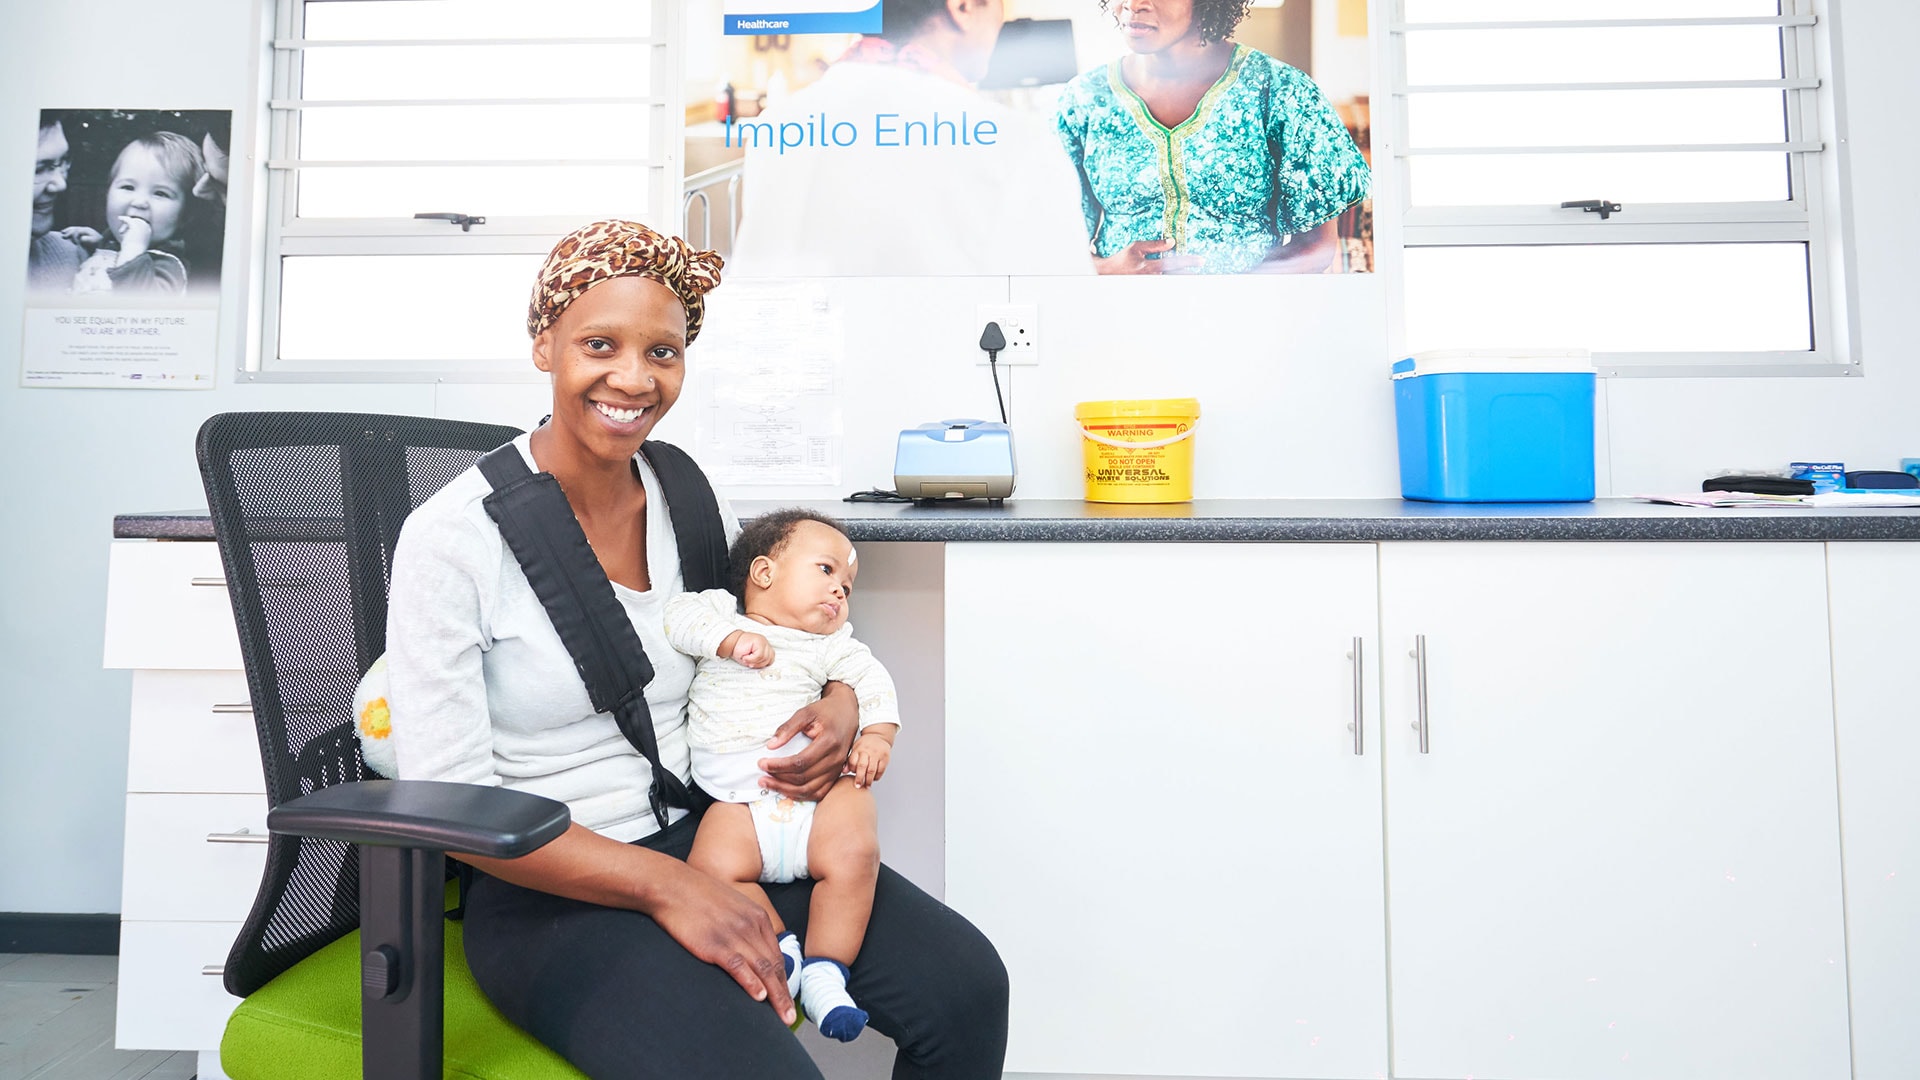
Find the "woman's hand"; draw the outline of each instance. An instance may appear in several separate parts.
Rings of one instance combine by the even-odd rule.
[[[764,910],[733,889],[706,874],[673,860],[673,868],[662,875],[666,880],[656,882],[644,911],[693,956],[721,968],[757,1001],[767,1001],[785,1024],[791,1025],[797,1016],[787,986],[784,962],[772,924]]]
[[[800,710],[778,728],[766,746],[776,750],[798,734],[805,734],[812,743],[790,756],[761,759],[758,764],[768,778],[764,786],[769,792],[814,802],[823,799],[843,770],[858,727],[858,703],[853,691],[843,683],[828,682],[821,698]]]
[[[524,857],[502,860],[470,855],[455,856],[490,875],[523,887],[594,904],[640,911],[652,918],[689,953],[728,972],[755,1000],[768,1001],[788,1025],[794,1020],[793,1004],[787,989],[784,963],[769,917],[760,907],[727,885],[667,854],[605,838],[575,821],[562,836]]]
[[[1173,241],[1164,239],[1134,242],[1109,257],[1093,259],[1096,272],[1103,275],[1154,274],[1179,273],[1198,269],[1202,261],[1197,255],[1163,254],[1171,252],[1174,246]]]

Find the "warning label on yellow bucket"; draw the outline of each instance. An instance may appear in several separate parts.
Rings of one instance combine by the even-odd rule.
[[[1192,440],[1200,410],[1196,399],[1163,399],[1157,400],[1085,402],[1075,407],[1083,437],[1086,495],[1087,501],[1153,503],[1190,501],[1192,490]]]

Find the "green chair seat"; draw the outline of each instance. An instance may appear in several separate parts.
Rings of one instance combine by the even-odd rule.
[[[229,1019],[220,1048],[222,1069],[233,1080],[323,1080],[362,1076],[359,931],[355,931],[320,949],[242,1001]],[[478,989],[464,958],[462,924],[449,920],[445,925],[444,1076],[450,1080],[586,1080],[585,1075],[502,1016]]]

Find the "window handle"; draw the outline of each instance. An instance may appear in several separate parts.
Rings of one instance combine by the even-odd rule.
[[[445,212],[417,213],[413,216],[417,220],[440,220],[459,225],[463,232],[469,232],[473,225],[486,223],[486,218],[482,216],[473,216],[461,213]]]
[[[1623,211],[1621,204],[1604,199],[1594,200],[1566,201],[1560,204],[1561,208],[1577,208],[1589,213],[1598,213],[1603,221],[1608,219],[1611,214]]]

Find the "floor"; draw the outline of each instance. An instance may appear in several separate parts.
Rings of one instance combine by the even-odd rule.
[[[191,1080],[196,1074],[197,1054],[160,1051],[121,1051],[113,1046],[118,957],[112,956],[28,955],[0,954],[0,1080]]]
[[[116,1050],[113,1045],[118,957],[114,956],[22,955],[0,953],[0,1080],[194,1080],[199,1055],[189,1052]],[[801,1036],[829,1080],[877,1080],[890,1072],[894,1044],[874,1031],[850,1045],[825,1040],[809,1027]]]

